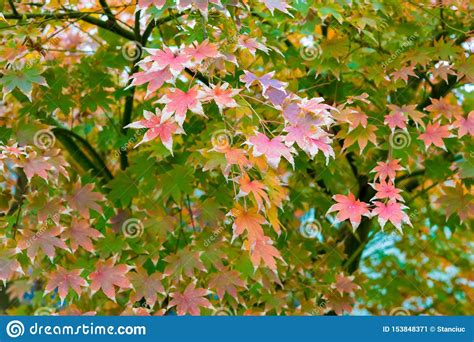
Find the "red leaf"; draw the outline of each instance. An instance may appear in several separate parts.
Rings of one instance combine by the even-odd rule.
[[[57,266],[57,270],[50,273],[47,277],[48,281],[45,288],[45,294],[50,292],[57,288],[58,288],[58,292],[62,302],[63,302],[68,293],[69,289],[71,288],[79,295],[83,292],[81,287],[88,286],[87,282],[82,278],[80,277],[81,269],[68,271],[60,266]]]
[[[86,219],[89,219],[90,215],[89,213],[89,209],[93,209],[99,213],[102,213],[102,207],[96,202],[100,201],[104,201],[105,199],[103,195],[97,192],[93,192],[94,185],[90,183],[85,185],[81,188],[79,181],[74,187],[73,194],[66,197],[70,207],[78,211],[80,215]]]
[[[91,280],[90,289],[91,287],[91,295],[95,294],[100,288],[107,297],[114,301],[115,301],[115,286],[123,289],[126,288],[130,288],[130,283],[126,276],[125,276],[130,269],[129,265],[121,264],[114,266],[114,259],[109,259],[106,261],[97,261],[95,265],[96,270],[89,275],[89,279]]]
[[[177,292],[171,293],[169,297],[174,298],[169,302],[168,309],[176,306],[177,314],[180,315],[184,315],[188,313],[191,315],[196,316],[200,314],[200,307],[211,308],[211,303],[204,296],[208,295],[208,291],[202,288],[195,288],[195,284],[191,283],[187,287],[183,293]]]

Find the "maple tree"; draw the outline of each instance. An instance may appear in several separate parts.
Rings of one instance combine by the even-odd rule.
[[[386,1],[196,0],[80,1],[45,2],[5,1],[0,3],[0,83],[3,101],[0,105],[0,281],[0,311],[15,315],[47,312],[56,314],[147,315],[273,315],[389,314],[401,306],[413,314],[473,315],[472,263],[474,208],[474,62],[472,4],[462,0],[399,2]]]

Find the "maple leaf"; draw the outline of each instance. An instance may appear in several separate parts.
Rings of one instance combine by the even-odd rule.
[[[415,73],[414,70],[415,66],[413,65],[409,65],[411,66],[405,66],[398,70],[390,74],[390,76],[392,76],[395,82],[396,81],[399,79],[401,79],[407,83],[408,83],[408,77],[410,76],[414,77],[419,78]]]
[[[287,83],[272,79],[275,73],[274,71],[263,75],[261,77],[257,76],[251,72],[245,70],[243,75],[240,76],[240,80],[245,83],[245,87],[248,89],[256,82],[260,84],[264,93],[270,88],[278,89],[279,90],[283,90],[287,85]]]
[[[238,272],[234,270],[221,270],[220,272],[212,276],[209,282],[209,287],[216,290],[217,296],[218,294],[219,299],[223,299],[226,292],[235,299],[237,299],[237,287],[246,287],[244,281],[240,277]]]
[[[251,192],[254,197],[255,201],[259,210],[263,208],[263,201],[265,201],[266,205],[270,207],[270,201],[268,196],[265,191],[266,188],[264,184],[256,180],[251,181],[249,175],[245,173],[238,179],[240,186],[240,191],[237,197],[242,197],[246,196]]]
[[[191,278],[195,276],[195,269],[205,272],[207,271],[200,258],[200,251],[191,252],[188,246],[171,255],[169,255],[163,259],[168,263],[164,271],[164,275],[167,276],[174,275],[172,276],[176,278],[181,279],[183,273],[187,276]]]
[[[471,111],[466,118],[460,116],[459,115],[453,125],[454,127],[458,128],[458,137],[460,138],[467,134],[471,135],[469,136],[474,136],[474,111]]]
[[[154,139],[159,138],[165,147],[170,151],[171,155],[173,155],[173,149],[172,151],[173,141],[172,134],[184,134],[184,130],[175,123],[171,118],[164,120],[162,118],[161,112],[159,108],[155,108],[155,114],[149,111],[144,110],[144,119],[129,124],[124,128],[130,128],[137,129],[148,128],[148,129],[143,138],[135,147],[135,148],[143,143],[148,142]]]
[[[27,254],[31,261],[33,262],[40,248],[49,258],[52,261],[55,255],[56,248],[60,248],[69,252],[68,248],[64,241],[57,237],[62,233],[61,227],[55,226],[53,227],[44,229],[39,231],[35,233],[31,231],[23,231],[20,239],[18,243],[18,247],[23,250],[27,248]]]
[[[283,142],[283,136],[277,136],[272,139],[270,139],[265,135],[257,131],[255,136],[251,136],[245,143],[248,145],[253,147],[253,156],[258,157],[264,155],[269,165],[274,168],[277,168],[280,161],[283,156],[294,168],[294,160],[292,154],[296,152],[294,148],[286,146]]]
[[[26,95],[31,103],[32,97],[33,84],[36,84],[48,87],[45,77],[41,76],[42,71],[36,66],[28,66],[23,69],[18,70],[13,68],[5,69],[2,73],[2,78],[0,78],[0,82],[3,86],[2,92],[3,94],[3,102],[5,102],[5,96],[16,88],[18,88],[22,93]]]
[[[451,133],[450,133],[448,125],[442,126],[441,126],[439,122],[433,124],[429,123],[424,132],[420,134],[418,139],[423,141],[426,149],[432,144],[445,150],[446,150],[443,140],[445,138],[451,137]]]
[[[25,147],[19,146],[18,147],[18,143],[16,143],[10,146],[0,146],[0,150],[2,151],[2,154],[0,154],[0,159],[10,158],[17,159],[21,157],[19,156],[27,156],[28,154],[25,149]]]
[[[92,241],[97,239],[103,237],[103,236],[98,230],[91,228],[87,220],[79,220],[74,217],[71,224],[71,227],[65,230],[62,236],[70,240],[71,248],[74,253],[80,245],[82,247],[87,251],[91,253],[95,251]]]
[[[2,249],[0,252],[0,279],[3,283],[5,285],[7,281],[11,279],[15,273],[24,274],[20,264],[16,259],[12,258],[13,256],[21,251],[20,249]]]
[[[82,270],[78,269],[69,271],[65,269],[58,265],[56,270],[49,273],[44,293],[46,294],[51,292],[58,287],[58,291],[62,304],[68,293],[70,288],[71,288],[80,296],[82,292],[82,288],[88,285],[86,281],[80,276]]]
[[[160,88],[161,88],[164,83],[172,80],[173,76],[168,66],[166,68],[159,70],[155,70],[152,68],[148,68],[143,71],[138,72],[131,75],[132,82],[130,84],[127,88],[134,86],[142,85],[148,83],[145,98],[146,98]]]
[[[154,306],[157,300],[157,293],[164,293],[165,291],[163,286],[161,282],[161,276],[159,273],[155,273],[148,275],[147,271],[141,267],[137,267],[136,272],[132,272],[128,274],[128,276],[133,286],[134,291],[132,293],[130,297],[130,302],[135,302],[141,300],[141,298],[145,298],[146,302],[150,307]]]
[[[288,12],[288,8],[292,8],[293,7],[289,6],[286,0],[260,0],[270,11],[272,14],[273,15],[274,10],[277,9],[281,11],[290,15],[292,15]]]
[[[393,112],[389,114],[384,117],[384,124],[388,125],[392,132],[397,128],[397,127],[401,129],[406,130],[406,126],[407,118],[403,113],[402,111],[393,111]]]
[[[265,98],[266,98],[277,108],[281,108],[281,106],[284,102],[288,95],[286,91],[269,87],[263,94]]]
[[[339,222],[349,219],[354,231],[359,225],[361,221],[362,216],[369,216],[368,204],[356,199],[354,195],[350,191],[348,196],[337,194],[332,197],[337,203],[330,207],[327,213],[329,213],[337,211],[336,220]]]
[[[220,0],[178,0],[178,1],[177,5],[179,10],[183,10],[189,6],[191,5],[196,8],[205,16],[203,17],[207,17],[209,4],[212,3],[218,5],[222,7]]]
[[[359,108],[345,108],[340,110],[334,114],[334,118],[339,122],[344,123],[349,123],[349,131],[355,128],[360,125],[365,128],[368,122],[368,116]]]
[[[100,260],[95,263],[95,271],[89,275],[90,282],[91,295],[94,295],[97,291],[101,289],[107,297],[114,301],[115,301],[115,286],[116,286],[122,289],[126,289],[131,287],[130,283],[126,276],[125,276],[131,267],[125,264],[114,265],[115,261],[111,258],[105,261]]]
[[[144,58],[139,64],[147,64],[151,61],[153,61],[153,67],[149,71],[157,70],[161,70],[167,68],[175,75],[179,74],[189,63],[190,57],[182,52],[178,52],[174,53],[169,47],[164,46],[162,50],[158,49],[152,49],[146,48],[145,50],[151,55]]]
[[[287,146],[292,146],[295,142],[301,149],[309,154],[311,159],[321,150],[326,158],[326,163],[328,163],[331,156],[335,157],[334,151],[331,145],[332,141],[328,133],[317,127],[305,124],[302,122],[295,125],[290,125],[284,128],[284,131],[288,133],[284,138],[285,142]]]
[[[267,54],[269,50],[266,46],[266,45],[259,42],[254,38],[251,37],[247,35],[240,35],[238,39],[238,44],[236,45],[240,48],[250,52],[254,57],[257,49]]]
[[[260,237],[253,243],[249,242],[247,247],[249,250],[252,263],[255,269],[262,263],[272,270],[272,271],[276,271],[277,269],[276,259],[283,259],[279,251],[274,247],[271,239],[265,236]]]
[[[224,150],[226,161],[227,161],[227,165],[226,170],[227,168],[230,172],[230,167],[233,165],[237,165],[241,171],[244,171],[244,169],[252,166],[245,154],[246,152],[245,150],[238,148],[233,148],[229,147]]]
[[[298,105],[301,110],[306,113],[311,113],[322,119],[321,124],[327,126],[333,123],[333,119],[330,110],[337,111],[337,108],[323,103],[325,101],[321,96],[317,98],[310,98],[312,99],[303,98]]]
[[[240,89],[232,89],[228,83],[214,85],[210,85],[210,87],[204,86],[204,91],[203,100],[207,101],[214,100],[219,109],[221,115],[225,108],[231,108],[238,107],[237,102],[232,98],[240,92]]]
[[[163,7],[165,5],[166,1],[167,0],[138,0],[138,8],[143,9],[145,9],[153,5],[154,6],[159,9]]]
[[[352,306],[354,301],[347,293],[342,296],[336,294],[332,294],[328,296],[327,303],[327,307],[333,310],[337,315],[341,315],[345,312],[351,313],[352,311]]]
[[[341,295],[341,296],[345,293],[351,293],[360,288],[359,286],[353,283],[354,277],[355,276],[351,276],[345,277],[342,273],[337,275],[336,276],[336,281],[335,283],[331,285],[331,287],[337,290]]]
[[[184,53],[188,56],[192,58],[195,63],[201,63],[204,59],[209,58],[216,58],[221,56],[216,45],[212,43],[211,44],[207,38],[206,40],[196,46],[191,46],[184,49]]]
[[[456,73],[452,70],[452,66],[446,63],[441,63],[440,61],[439,65],[436,66],[430,69],[430,71],[432,74],[433,78],[437,78],[439,77],[442,79],[446,82],[448,82],[448,75],[456,75]]]
[[[65,212],[66,208],[62,205],[63,201],[61,199],[57,198],[50,199],[43,195],[44,194],[36,193],[30,202],[30,207],[37,210],[37,215],[39,223],[43,223],[50,219],[57,225],[59,225],[60,217],[61,213]]]
[[[174,113],[175,119],[179,126],[183,127],[182,126],[185,120],[187,111],[189,110],[197,114],[205,116],[203,110],[202,105],[200,101],[200,95],[198,91],[198,87],[195,86],[187,91],[183,91],[176,88],[172,89],[168,89],[166,93],[158,102],[166,104],[162,112],[161,121],[164,122],[170,118]]]
[[[186,288],[183,293],[177,292],[177,291],[170,294],[170,297],[173,299],[169,302],[168,309],[176,306],[177,314],[181,316],[182,315],[189,314],[197,317],[200,313],[200,307],[208,308],[212,307],[212,306],[208,299],[204,297],[208,294],[208,291],[202,288],[195,288],[195,283],[190,283]]]
[[[430,98],[432,103],[424,109],[427,111],[434,115],[435,115],[434,120],[442,116],[446,117],[449,121],[454,116],[462,114],[462,108],[455,104],[451,104],[447,98],[442,98],[438,99],[434,98]]]
[[[393,115],[401,115],[398,113],[405,114],[414,121],[414,122],[417,128],[419,124],[420,126],[424,127],[425,125],[422,119],[425,115],[425,114],[417,110],[416,111],[417,105],[403,105],[400,107],[396,105],[391,104],[387,106],[391,109],[390,114]]]
[[[380,183],[369,184],[377,191],[375,195],[371,200],[374,199],[392,199],[400,201],[404,201],[400,193],[402,190],[396,188],[390,179],[388,183],[384,180],[383,181],[382,179]]]
[[[102,207],[96,202],[100,201],[104,201],[105,199],[103,195],[97,192],[93,192],[94,184],[90,183],[82,187],[80,183],[78,182],[74,185],[73,194],[66,197],[69,205],[72,209],[77,210],[82,217],[88,220],[90,216],[89,209],[93,209],[97,212],[102,214]]]
[[[474,218],[474,197],[473,193],[467,190],[462,184],[458,182],[454,187],[447,186],[442,188],[443,195],[438,198],[437,203],[445,210],[446,214],[446,221],[454,212],[458,215],[462,222]]]
[[[265,219],[262,215],[258,213],[258,208],[251,208],[247,210],[237,203],[235,207],[230,211],[228,215],[234,217],[233,230],[233,234],[232,241],[239,236],[245,231],[247,232],[247,235],[250,242],[252,245],[256,240],[264,238],[264,234],[262,224],[266,223]]]
[[[387,221],[390,221],[402,234],[403,232],[401,226],[404,223],[412,226],[408,215],[402,210],[407,208],[406,206],[391,199],[388,203],[385,203],[377,201],[373,203],[375,206],[371,213],[372,216],[378,216],[378,221],[382,228],[383,229]]]
[[[49,159],[42,156],[38,156],[36,152],[34,151],[28,154],[28,159],[22,161],[19,165],[23,167],[24,172],[30,182],[32,177],[36,175],[42,178],[48,183],[48,175],[47,171],[52,170],[54,166],[47,160]]]
[[[347,135],[344,140],[343,151],[357,142],[359,146],[360,151],[361,155],[370,140],[373,144],[377,146],[377,137],[375,133],[377,127],[369,124],[366,128],[360,126],[358,127]],[[339,138],[343,136],[342,129],[338,134]]]
[[[387,178],[392,181],[394,180],[396,175],[396,171],[404,170],[404,168],[403,167],[399,165],[400,159],[392,159],[386,162],[377,162],[377,166],[372,170],[370,172],[374,172],[376,173],[374,178],[375,180],[380,179],[381,182]]]

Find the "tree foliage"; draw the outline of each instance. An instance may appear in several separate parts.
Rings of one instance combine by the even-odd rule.
[[[358,313],[385,314],[473,314],[472,268],[474,203],[474,134],[472,9],[468,1],[364,1],[208,0],[69,1],[40,3],[7,1],[1,9],[0,81],[3,97],[0,112],[1,224],[0,278],[3,282],[3,309],[9,314],[73,314],[310,315]]]

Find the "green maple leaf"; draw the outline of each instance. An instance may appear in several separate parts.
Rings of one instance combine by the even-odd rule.
[[[34,66],[18,70],[13,69],[9,69],[5,72],[0,80],[0,82],[3,86],[4,100],[6,95],[16,88],[26,95],[31,102],[31,96],[32,90],[35,83],[40,85],[47,86],[48,85],[45,79],[41,74],[41,71],[38,67]]]

